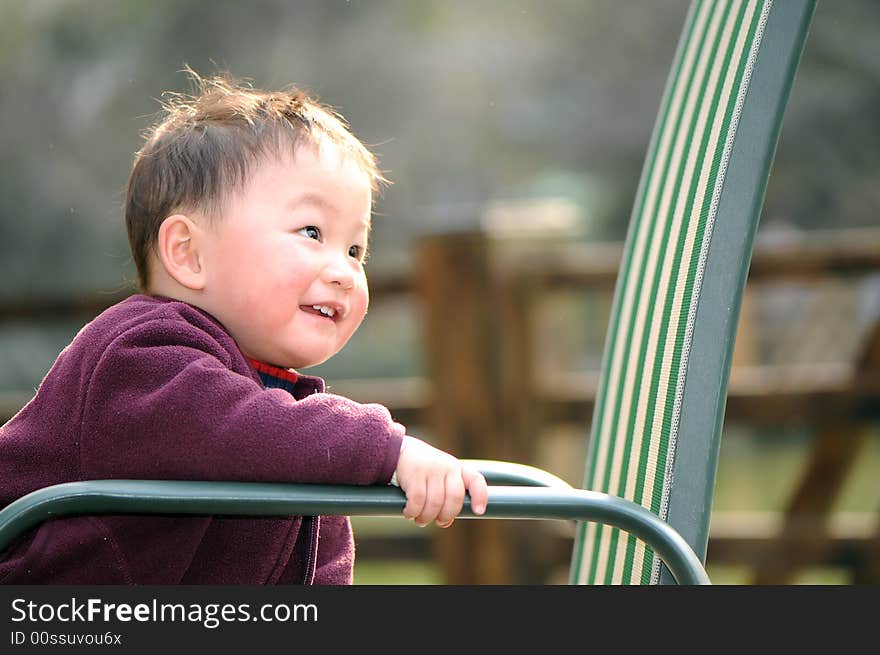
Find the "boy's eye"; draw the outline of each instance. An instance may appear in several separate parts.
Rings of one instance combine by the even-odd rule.
[[[298,230],[298,233],[308,238],[316,240],[320,240],[321,236],[321,233],[319,228],[315,226],[307,226]]]
[[[356,259],[361,260],[363,253],[363,248],[360,246],[354,245],[349,248],[348,255]]]

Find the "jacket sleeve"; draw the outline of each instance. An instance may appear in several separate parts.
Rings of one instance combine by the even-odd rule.
[[[81,424],[80,461],[82,478],[121,478],[358,484],[387,483],[396,467],[404,428],[393,421],[387,409],[377,404],[361,404],[334,394],[318,393],[298,401],[282,390],[262,388],[255,380],[231,370],[231,356],[211,335],[185,322],[169,319],[154,319],[122,332],[105,350],[88,379]]]

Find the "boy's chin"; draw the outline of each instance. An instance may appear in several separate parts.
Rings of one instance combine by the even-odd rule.
[[[276,366],[281,366],[285,368],[299,370],[307,369],[313,367],[318,366],[329,360],[333,354],[319,355],[284,357],[284,362],[280,363],[275,363]]]
[[[265,355],[273,357],[274,361],[266,360],[266,363],[283,368],[299,370],[319,366],[333,357],[342,348],[336,343],[318,339],[313,343],[305,343],[301,339],[300,342],[265,344],[271,347],[261,349]]]

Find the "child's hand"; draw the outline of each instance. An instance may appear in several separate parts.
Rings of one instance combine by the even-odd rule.
[[[485,513],[488,497],[487,480],[475,469],[466,465],[451,455],[413,437],[404,436],[397,467],[396,475],[399,486],[406,493],[407,501],[403,514],[408,518],[414,519],[417,524],[423,527],[435,520],[439,527],[449,527],[462,509],[466,490],[470,495],[471,508],[476,515]]]

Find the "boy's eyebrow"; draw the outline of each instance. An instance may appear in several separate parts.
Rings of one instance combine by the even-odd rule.
[[[300,195],[293,198],[289,204],[292,210],[304,205],[310,205],[335,211],[336,209],[335,205],[328,199],[321,195],[313,192],[305,192]]]
[[[312,192],[304,192],[290,201],[289,206],[293,210],[305,205],[309,205],[321,208],[327,209],[332,212],[338,213],[338,208],[328,199],[320,194]],[[362,223],[369,229],[371,226],[371,214],[368,214],[362,218]]]

